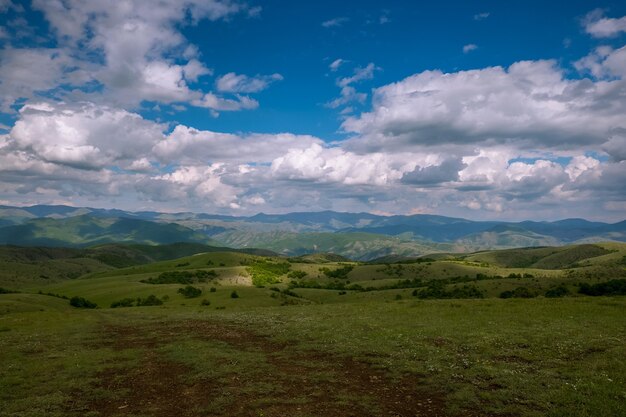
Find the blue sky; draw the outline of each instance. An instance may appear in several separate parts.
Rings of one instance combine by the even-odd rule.
[[[625,129],[626,5],[621,2],[418,2],[402,1],[316,2],[196,0],[130,1],[22,1],[0,0],[0,201],[7,204],[59,203],[137,209],[186,210],[242,214],[327,209],[384,213],[436,213],[474,218],[543,219],[586,217],[602,220],[623,220],[626,209]]]

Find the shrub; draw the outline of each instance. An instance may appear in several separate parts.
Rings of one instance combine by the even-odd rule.
[[[94,303],[82,297],[75,296],[70,299],[70,305],[77,308],[82,308],[93,309],[97,307],[97,304]]]
[[[201,303],[201,306],[210,306],[211,304],[210,300],[206,299],[203,299]]]
[[[234,291],[234,289],[231,293],[230,297],[234,299],[239,298],[239,296],[237,292],[238,291]]]
[[[292,271],[287,274],[288,278],[295,279],[299,279],[303,278],[307,276],[307,273],[303,271],[297,270],[296,271]]]
[[[570,294],[570,291],[563,285],[559,285],[559,286],[548,290],[545,294],[545,297],[550,298],[556,298],[563,297]]]
[[[199,288],[197,288],[189,285],[183,288],[179,288],[177,292],[182,295],[186,298],[194,298],[198,297],[202,294],[202,290]]]
[[[345,279],[347,278],[348,274],[352,271],[354,267],[351,265],[347,265],[345,266],[344,266],[334,270],[330,270],[330,269],[325,267],[321,268],[320,267],[320,272],[324,273],[328,278]]]
[[[163,301],[154,295],[150,295],[144,299],[140,298],[137,299],[137,306],[155,306],[162,305]]]
[[[7,289],[0,287],[0,294],[6,294],[17,293],[17,291],[15,291]],[[41,291],[40,292],[41,294]]]
[[[585,283],[581,284],[579,289],[579,293],[592,296],[617,295],[626,295],[626,279],[615,279],[604,282],[596,284],[590,285]]]
[[[526,287],[519,287],[511,291],[505,291],[500,294],[500,298],[506,299],[509,298],[533,298],[538,296],[537,292]]]
[[[110,306],[111,308],[126,307],[133,307],[135,302],[135,299],[129,298],[124,298],[124,299],[113,302]]]
[[[259,288],[268,284],[272,284],[280,282],[280,276],[288,273],[291,266],[288,262],[273,262],[264,260],[254,261],[254,263],[245,269],[252,277],[253,284]]]
[[[199,270],[195,271],[167,271],[162,273],[157,277],[153,277],[146,280],[141,280],[142,283],[153,284],[191,284],[196,281],[203,282],[218,276],[214,270]]]
[[[215,287],[211,287],[210,290],[211,293],[216,292],[217,289]]]

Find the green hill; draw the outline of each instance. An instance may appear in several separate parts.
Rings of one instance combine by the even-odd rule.
[[[0,244],[7,244],[27,246],[56,246],[83,247],[106,243],[121,242],[143,243],[152,245],[179,242],[187,242],[208,243],[212,242],[206,236],[183,226],[171,223],[160,223],[136,219],[124,218],[103,218],[84,215],[60,219],[43,218],[30,220],[22,224],[0,228]]]
[[[493,251],[489,251],[467,256],[464,259],[480,262],[484,262],[502,267],[519,268],[558,269],[563,269],[573,267],[581,261],[612,253],[614,251],[597,244],[585,244],[560,247],[527,248]]]

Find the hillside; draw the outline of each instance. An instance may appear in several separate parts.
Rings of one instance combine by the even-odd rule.
[[[179,242],[191,242],[238,248],[262,248],[290,256],[295,256],[318,252],[331,252],[356,260],[370,260],[386,256],[398,259],[442,252],[471,252],[483,250],[538,246],[561,246],[571,244],[611,241],[626,241],[626,221],[611,224],[580,219],[568,219],[552,222],[525,221],[521,222],[474,221],[466,219],[424,214],[412,215],[381,216],[367,213],[343,213],[330,211],[277,214],[259,214],[247,217],[183,212],[179,213],[133,212],[82,207],[52,206],[12,207],[0,206],[0,243],[34,246],[69,246],[80,247],[113,242],[143,243],[152,245]]]
[[[34,247],[0,246],[0,287],[13,288],[25,285],[44,285],[70,279],[75,279],[83,275],[170,260],[201,253],[232,251],[236,253],[248,253],[267,256],[272,256],[276,254],[266,250],[241,250],[210,246],[201,244],[179,242],[167,245],[107,244],[86,248]]]
[[[107,217],[96,217],[84,214],[79,216],[60,219],[48,218],[40,218],[28,220],[21,224],[0,228],[0,244],[5,244],[29,246],[69,246],[78,247],[117,242],[126,242],[156,244],[165,244],[177,242],[187,242],[210,243],[210,238],[183,226],[171,223],[161,223],[138,219]]]

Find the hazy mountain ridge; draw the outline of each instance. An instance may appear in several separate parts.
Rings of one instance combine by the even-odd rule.
[[[63,246],[85,246],[114,242],[128,242],[150,244],[189,242],[241,248],[260,248],[291,256],[295,256],[318,252],[331,252],[354,259],[367,260],[383,256],[417,256],[429,253],[457,251],[466,252],[489,249],[559,245],[605,241],[626,241],[626,221],[611,224],[580,219],[567,219],[551,222],[526,221],[518,222],[478,221],[427,214],[384,216],[367,213],[342,213],[330,211],[280,214],[259,214],[247,217],[184,212],[176,213],[162,213],[150,211],[135,212],[77,207],[44,205],[28,207],[0,206],[0,244]]]

